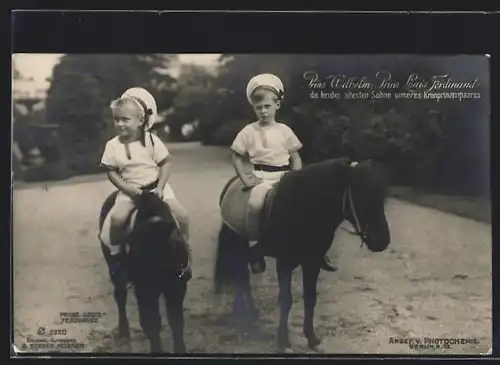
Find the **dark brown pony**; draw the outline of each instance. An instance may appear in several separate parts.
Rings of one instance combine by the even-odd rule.
[[[125,338],[129,338],[129,324],[126,312],[127,288],[129,281],[133,283],[139,310],[140,324],[146,336],[150,342],[150,351],[154,353],[162,353],[162,347],[160,338],[161,320],[159,309],[159,299],[162,294],[166,301],[168,317],[173,339],[173,352],[182,353],[186,351],[183,335],[184,326],[183,305],[190,273],[184,270],[188,257],[180,241],[181,235],[169,207],[159,198],[151,192],[143,192],[138,200],[136,220],[129,238],[129,249],[127,254],[125,247],[118,255],[111,255],[109,248],[101,243],[102,250],[109,268],[110,277],[114,287],[114,294],[118,309],[118,335]],[[100,230],[107,215],[114,204],[117,192],[113,192],[105,201],[101,209],[99,223]]]
[[[292,304],[291,284],[293,271],[300,265],[302,269],[303,279],[304,309],[305,313],[303,331],[310,348],[315,349],[321,342],[314,332],[314,313],[317,295],[317,280],[323,258],[333,242],[336,229],[345,220],[349,221],[355,229],[354,235],[358,235],[369,250],[373,252],[385,251],[390,242],[390,233],[384,207],[388,182],[386,176],[375,162],[370,160],[355,164],[345,157],[312,164],[300,170],[287,173],[278,183],[268,220],[259,245],[263,254],[276,259],[279,288],[280,316],[277,335],[279,351],[285,352],[291,349],[288,331],[288,319]],[[248,264],[249,260],[249,252],[247,240],[234,232],[224,223],[220,229],[215,272],[215,292],[219,293],[229,286],[233,286],[235,290],[234,312],[250,321],[256,321],[257,316],[251,293]],[[221,200],[227,188],[226,184],[221,195]]]

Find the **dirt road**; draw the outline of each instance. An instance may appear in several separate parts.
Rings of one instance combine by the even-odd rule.
[[[323,347],[327,353],[401,353],[438,353],[473,354],[487,351],[491,346],[491,226],[433,210],[389,199],[387,211],[393,242],[386,252],[375,254],[359,247],[359,241],[339,229],[329,255],[340,266],[337,273],[321,273],[318,288],[319,295],[316,316],[317,334],[324,338]],[[54,338],[72,338],[83,346],[79,352],[146,352],[149,346],[140,329],[133,290],[129,292],[128,311],[132,329],[132,340],[127,344],[114,342],[111,333],[116,325],[116,309],[107,270],[97,239],[97,218],[102,200],[114,189],[104,176],[77,177],[68,182],[24,185],[14,190],[14,229],[13,256],[14,269],[14,326],[15,344],[20,348],[44,326],[47,331],[66,328],[66,335],[56,334]],[[219,220],[217,203],[220,190],[232,172],[228,153],[223,149],[192,144],[169,145],[175,157],[172,185],[179,199],[191,215],[194,256],[194,277],[189,285],[185,305],[186,343],[190,351],[200,353],[272,353],[276,351],[274,339],[264,341],[245,339],[237,328],[218,324],[217,318],[229,310],[230,301],[216,301],[212,294],[212,278]],[[252,278],[257,303],[262,311],[261,322],[264,330],[274,335],[278,317],[276,276],[273,259],[268,259],[268,272]],[[294,275],[294,304],[290,319],[291,338],[295,351],[306,351],[305,340],[302,336],[303,307],[301,294],[301,273],[299,268]],[[410,349],[408,345],[391,343],[391,338],[447,338],[472,339],[466,344],[452,345],[450,349]],[[98,323],[61,324],[61,312],[100,312]],[[170,348],[170,333],[162,307],[164,327],[162,336],[166,349]]]

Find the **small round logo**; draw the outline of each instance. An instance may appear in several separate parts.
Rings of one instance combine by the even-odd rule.
[[[45,327],[39,327],[37,331],[37,334],[40,335],[44,335],[46,332]]]

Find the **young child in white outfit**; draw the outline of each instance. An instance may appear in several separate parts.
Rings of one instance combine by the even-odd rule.
[[[262,209],[267,192],[278,182],[287,171],[302,169],[302,161],[298,151],[303,145],[289,126],[276,121],[275,116],[280,107],[284,92],[283,84],[279,78],[271,74],[261,74],[252,78],[247,85],[247,98],[258,118],[258,121],[246,125],[237,135],[231,147],[233,154],[233,166],[243,185],[251,190],[248,206],[247,221],[247,230],[249,234],[249,244],[251,248],[255,247],[258,241],[259,223],[259,213]],[[255,273],[264,271],[263,258],[258,255],[252,255],[258,259],[252,265],[252,269]],[[244,170],[244,159],[247,155],[254,168],[251,174],[246,174]],[[336,271],[325,256],[325,261],[322,266],[325,271]]]
[[[151,125],[148,120],[156,106],[154,99],[146,90],[139,88],[134,88],[128,90],[121,98],[112,102],[111,107],[118,135],[107,141],[101,161],[101,166],[106,169],[110,182],[119,189],[110,222],[111,227],[110,238],[112,245],[118,245],[124,242],[124,226],[135,206],[135,201],[141,194],[143,190],[151,190],[168,204],[174,217],[177,221],[189,253],[189,262],[191,262],[191,250],[189,246],[189,221],[187,213],[177,199],[169,183],[170,159],[170,153],[164,144],[157,136],[145,130]],[[144,99],[153,104],[153,108],[149,107]]]

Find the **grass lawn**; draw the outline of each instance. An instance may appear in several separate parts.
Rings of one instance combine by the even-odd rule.
[[[449,196],[438,194],[433,194],[419,193],[410,187],[402,186],[392,186],[389,191],[389,195],[396,198],[416,204],[436,209],[445,212],[487,223],[491,223],[491,202],[483,198],[460,196]]]

